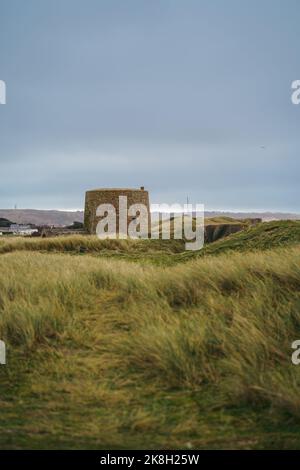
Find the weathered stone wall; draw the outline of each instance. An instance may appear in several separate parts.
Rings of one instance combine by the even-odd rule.
[[[119,218],[119,196],[127,196],[127,204],[128,208],[134,204],[144,204],[148,210],[148,226],[150,231],[151,216],[150,215],[149,196],[148,192],[142,188],[140,189],[99,189],[91,190],[86,192],[85,202],[84,225],[85,229],[91,234],[96,234],[97,225],[100,219],[96,214],[97,207],[101,204],[112,204],[116,210],[117,220],[117,235],[119,232],[119,226],[118,222]],[[131,219],[128,216],[127,227]]]

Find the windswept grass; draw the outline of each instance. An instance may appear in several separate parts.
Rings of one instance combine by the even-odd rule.
[[[185,251],[185,244],[183,240],[153,240],[149,239],[131,240],[115,240],[111,239],[101,240],[94,236],[85,236],[79,235],[48,238],[11,238],[1,237],[0,242],[0,255],[17,251],[32,251],[57,253],[91,254],[107,258],[114,258],[140,262],[144,264],[172,265],[207,255],[216,255],[231,252],[262,251],[279,247],[292,246],[300,244],[300,221],[274,221],[247,228],[212,243],[205,244],[204,248],[198,251]]]
[[[273,248],[296,245],[300,243],[300,221],[275,221],[262,223],[231,235],[231,236],[219,240],[211,244],[206,246],[205,254],[217,254],[232,251],[236,252],[237,251],[243,252],[248,251],[255,251],[268,250]]]
[[[75,256],[26,252],[7,253],[0,256],[0,337],[8,344],[8,365],[0,367],[1,414],[0,419],[0,444],[2,448],[230,448],[300,448],[300,401],[297,391],[300,385],[300,369],[291,364],[291,342],[299,338],[300,314],[300,246],[263,252],[227,254],[195,260],[172,267],[144,266],[123,261],[99,259],[93,256]]]
[[[3,237],[0,241],[0,255],[17,251],[64,253],[70,253],[78,255],[92,254],[103,257],[110,258],[125,259],[129,261],[139,261],[157,264],[174,264],[176,261],[174,255],[180,253],[184,250],[184,244],[183,240],[172,240],[130,239],[124,240],[112,239],[102,240],[95,236],[87,235],[73,235],[47,238]]]

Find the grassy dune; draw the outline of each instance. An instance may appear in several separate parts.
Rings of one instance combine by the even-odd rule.
[[[300,383],[300,369],[291,364],[291,342],[299,337],[300,313],[300,248],[292,234],[291,246],[264,251],[254,251],[206,256],[173,266],[154,266],[76,253],[78,240],[63,239],[6,241],[0,245],[0,337],[8,343],[8,365],[0,367],[0,448],[300,448],[300,401],[298,391]],[[127,257],[137,249],[143,242],[121,242]],[[86,239],[92,254],[99,240]],[[73,253],[39,253],[40,249]],[[11,249],[4,252],[8,242]],[[286,228],[280,224],[281,233]]]
[[[128,260],[132,260],[153,261],[154,263],[165,264],[176,262],[176,259],[170,255],[183,252],[185,243],[181,240],[153,240],[149,239],[137,240],[111,240],[113,239],[101,240],[97,236],[78,235],[49,238],[41,238],[9,237],[0,239],[0,255],[17,251],[33,251],[59,253],[69,253],[78,255],[91,254],[104,257],[124,258]]]
[[[206,254],[216,254],[231,251],[254,251],[268,250],[272,248],[294,245],[300,243],[300,221],[273,221],[266,223],[262,223],[239,232],[223,239],[221,239],[210,245],[206,246],[205,251]]]
[[[183,240],[153,240],[149,239],[137,240],[101,240],[95,236],[76,235],[64,237],[44,238],[0,237],[0,255],[17,251],[32,251],[58,253],[67,253],[79,255],[91,254],[111,259],[112,258],[123,259],[127,261],[139,261],[145,264],[172,265],[207,255],[214,255],[231,252],[262,251],[273,248],[289,246],[300,244],[300,221],[274,221],[276,222],[263,223],[223,238],[213,243],[206,244],[202,250],[196,252],[190,251],[185,251],[185,245]]]

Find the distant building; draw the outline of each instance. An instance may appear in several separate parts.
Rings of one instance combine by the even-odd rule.
[[[0,225],[0,230],[1,236],[5,234],[11,233],[10,232],[10,228],[8,227],[1,227]]]
[[[14,224],[12,224],[8,227],[0,227],[0,232],[3,234],[21,235],[25,236],[27,235],[29,236],[38,231],[37,229],[30,225]]]

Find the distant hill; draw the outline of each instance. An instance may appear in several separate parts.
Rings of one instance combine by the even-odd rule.
[[[27,224],[29,223],[37,225],[52,225],[59,226],[72,225],[75,221],[79,222],[83,222],[83,211],[69,211],[47,210],[23,209],[0,209],[0,218],[5,218],[14,221],[14,223]]]
[[[256,218],[260,218],[264,221],[283,220],[300,220],[300,214],[293,213],[275,212],[245,212],[215,211],[205,211],[205,217],[221,217],[225,218],[226,217],[237,219]]]
[[[0,216],[0,227],[6,227],[6,228],[11,226],[14,223],[9,220],[5,218],[1,218]]]
[[[205,218],[214,219],[216,223],[224,223],[228,222],[232,223],[232,219],[245,219],[252,218],[256,219],[258,218],[265,222],[276,220],[300,220],[300,214],[293,213],[275,212],[241,212],[219,211],[205,211]],[[156,221],[159,217],[159,212],[152,212],[152,220]],[[193,212],[193,216],[197,215]]]
[[[0,209],[0,218],[7,219],[15,223],[26,224],[65,226],[71,226],[75,221],[83,223],[84,211],[71,211],[49,210],[23,209]],[[220,223],[232,222],[232,219],[260,218],[264,221],[279,220],[300,220],[300,214],[286,213],[277,212],[279,213],[265,212],[261,213],[257,212],[241,212],[205,211],[205,218],[219,218],[214,221]],[[152,212],[152,220],[154,221],[158,220],[158,212]]]

